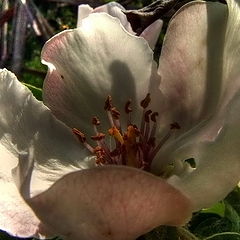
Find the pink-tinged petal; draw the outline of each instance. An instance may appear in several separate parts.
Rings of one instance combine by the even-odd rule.
[[[16,79],[15,75],[6,70],[1,70],[0,73],[0,161],[0,183],[1,187],[0,202],[1,206],[0,215],[0,228],[9,232],[14,235],[24,237],[31,236],[38,231],[37,227],[39,222],[32,212],[20,197],[17,187],[22,188],[24,185],[25,178],[30,172],[32,175],[30,196],[45,190],[54,182],[67,173],[88,167],[84,160],[86,155],[75,137],[67,127],[56,119],[50,112],[48,108],[34,98],[29,90],[25,87]],[[28,157],[31,151],[32,157]],[[31,164],[34,158],[34,165]],[[25,223],[32,223],[28,225]]]
[[[204,139],[204,133],[206,134],[205,128],[199,137],[194,135],[189,138],[187,142],[185,139],[185,144],[179,147],[174,153],[170,154],[179,160],[193,157],[197,163],[196,167],[197,168],[190,172],[183,172],[178,176],[174,176],[168,180],[169,182],[186,194],[193,201],[195,211],[210,206],[225,197],[238,183],[240,179],[240,134],[239,130],[240,120],[239,114],[240,110],[240,95],[238,94],[228,104],[224,111],[222,111],[208,123],[210,129],[220,119],[224,119],[223,127],[219,129],[219,133],[216,139],[211,140],[207,138]]]
[[[163,121],[177,121],[183,129],[189,128],[215,111],[222,89],[224,89],[224,67],[226,59],[224,59],[224,47],[228,39],[225,40],[226,29],[228,17],[228,10],[226,5],[218,3],[208,3],[199,1],[188,4],[179,10],[170,22],[163,45],[159,66],[159,71],[162,81],[160,87],[166,98],[166,102],[165,106],[162,110]]]
[[[0,143],[0,153],[1,157],[0,161],[1,163],[0,178],[0,187],[1,191],[0,200],[0,229],[6,231],[11,234],[18,237],[27,237],[34,236],[39,237],[39,226],[40,222],[31,209],[24,201],[20,195],[18,190],[12,178],[11,173],[11,169],[14,168],[17,161],[17,157],[4,147]]]
[[[133,100],[134,113],[137,113],[139,103],[145,96],[148,91],[149,82],[152,74],[153,58],[153,54],[146,41],[142,38],[133,36],[125,31],[120,24],[119,20],[103,13],[90,14],[87,18],[83,19],[81,27],[73,30],[65,31],[57,35],[47,42],[43,48],[42,57],[45,63],[50,67],[50,71],[45,81],[44,90],[44,100],[57,117],[71,127],[76,127],[83,131],[93,134],[91,123],[92,117],[97,115],[102,123],[103,130],[109,127],[106,115],[103,108],[107,95],[112,95],[114,105],[119,109],[124,117],[124,107],[129,98]]]
[[[69,174],[54,184],[50,189],[34,198],[28,200],[28,202],[41,220],[49,225],[62,236],[72,240],[111,240],[134,240],[139,236],[162,224],[167,225],[182,225],[188,220],[191,214],[191,204],[189,200],[177,190],[160,178],[145,172],[132,168],[124,167],[111,166],[107,167],[100,167],[81,171]]]
[[[142,32],[140,36],[144,38],[149,44],[149,46],[153,49],[154,49],[158,39],[163,25],[163,21],[161,20],[157,20],[150,25]]]
[[[124,28],[130,33],[134,35],[135,35],[130,24],[127,19],[126,15],[122,11],[126,9],[118,3],[116,2],[111,2],[106,4],[105,4],[93,9],[87,5],[79,5],[78,16],[78,21],[77,26],[80,27],[81,23],[83,18],[87,17],[90,13],[106,13],[113,17],[115,17],[120,20],[121,23]]]
[[[89,13],[90,15],[93,11],[93,7],[92,9],[88,4],[82,4],[78,6],[78,12],[77,27],[79,27],[80,26],[83,19],[89,16]]]

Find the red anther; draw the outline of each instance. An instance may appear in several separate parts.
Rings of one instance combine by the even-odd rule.
[[[130,106],[132,102],[132,101],[130,98],[125,105],[125,111],[128,115],[131,111],[132,113],[132,108]]]
[[[81,143],[85,143],[86,142],[86,138],[84,134],[82,132],[75,128],[73,128],[72,131],[78,138]]]
[[[106,162],[105,156],[105,152],[103,148],[98,146],[94,149],[94,153],[96,154],[96,164],[105,164]]]
[[[148,106],[151,100],[150,95],[150,94],[149,92],[143,100],[142,100],[140,104],[142,108],[146,109]]]
[[[105,134],[101,133],[99,133],[95,136],[91,136],[91,139],[95,141],[99,141],[105,138]]]
[[[109,95],[106,100],[105,103],[104,110],[110,111],[113,106],[112,105],[112,97]]]
[[[175,123],[170,124],[170,129],[180,129],[181,128],[179,124],[177,122],[173,122]]]
[[[98,126],[96,125],[100,125],[100,121],[96,116],[92,118],[92,124]]]
[[[120,112],[115,108],[117,107],[112,107],[111,110],[112,117],[115,119],[119,119],[120,115]]]
[[[158,112],[153,112],[151,115],[151,120],[154,122],[156,122],[156,119],[158,116],[159,115]]]
[[[145,122],[149,123],[150,119],[149,117],[152,112],[153,111],[150,110],[146,111],[146,113],[144,115]]]

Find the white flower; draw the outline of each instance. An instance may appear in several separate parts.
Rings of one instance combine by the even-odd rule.
[[[117,240],[132,240],[161,224],[178,225],[183,224],[189,217],[191,212],[210,205],[226,196],[240,180],[240,134],[239,127],[240,121],[239,76],[240,47],[238,34],[234,33],[240,26],[240,11],[238,3],[233,0],[229,0],[227,5],[216,3],[195,2],[185,5],[171,20],[165,39],[158,68],[153,59],[153,53],[149,45],[154,46],[154,31],[150,31],[144,36],[149,42],[141,37],[135,36],[122,14],[120,20],[105,13],[95,13],[89,8],[79,19],[78,29],[64,31],[51,39],[45,44],[42,54],[43,62],[49,66],[49,71],[44,84],[44,102],[51,110],[36,100],[26,88],[19,83],[14,75],[6,70],[0,71],[0,176],[1,194],[0,227],[14,235],[24,237],[34,235],[38,237],[60,235],[68,239]],[[101,152],[94,150],[94,143],[85,140],[85,136],[90,136],[101,131],[110,132],[116,140],[116,151],[107,156],[108,152],[115,148],[106,138],[106,144],[95,138]],[[194,157],[197,168],[192,168],[185,160]],[[125,164],[125,166],[110,165],[94,167],[96,159],[99,166],[112,162]],[[92,117],[97,115],[102,124],[91,123]],[[153,173],[126,166],[126,165],[143,168]],[[152,130],[154,140],[148,138]],[[121,122],[122,132],[112,125],[119,127]],[[133,125],[126,130],[129,121]],[[120,13],[118,8],[113,11]]]

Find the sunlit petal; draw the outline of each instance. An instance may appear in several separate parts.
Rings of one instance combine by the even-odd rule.
[[[0,178],[1,190],[0,201],[2,206],[0,211],[1,217],[1,228],[10,232],[15,235],[24,237],[33,235],[37,228],[38,221],[30,210],[24,203],[19,194],[17,188],[24,187],[24,179],[28,173],[28,171],[32,171],[31,164],[26,156],[28,155],[31,149],[33,149],[34,166],[31,183],[31,195],[47,189],[52,183],[67,173],[84,168],[88,166],[83,160],[86,158],[86,154],[80,146],[77,140],[68,128],[53,117],[48,108],[34,98],[29,90],[25,87],[16,79],[15,75],[6,70],[0,70],[0,122]],[[16,176],[16,168],[22,162],[20,171]],[[32,223],[27,230],[24,226],[27,222]]]

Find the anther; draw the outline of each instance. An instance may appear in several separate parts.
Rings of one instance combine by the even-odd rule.
[[[125,111],[128,115],[131,111],[132,113],[132,108],[130,106],[132,102],[132,101],[130,98],[125,105]]]
[[[151,120],[156,123],[156,119],[158,116],[159,115],[158,112],[153,112],[151,115]]]
[[[180,129],[181,128],[179,124],[177,122],[173,122],[175,123],[170,124],[170,129]]]
[[[73,128],[72,131],[78,138],[81,143],[85,143],[86,142],[86,138],[84,134],[82,132],[75,128]]]
[[[92,124],[96,126],[100,125],[100,121],[97,117],[93,117],[92,120]]]
[[[82,132],[75,128],[73,128],[72,131],[78,138],[81,143],[92,153],[94,153],[94,148],[86,142],[86,138],[84,134]]]
[[[112,107],[111,110],[112,117],[115,119],[119,119],[120,115],[120,112],[115,108],[117,107]]]
[[[113,136],[116,140],[122,144],[124,143],[123,137],[122,136],[120,132],[116,127],[113,127],[108,130],[109,135]]]
[[[98,135],[92,136],[91,135],[91,139],[96,141],[100,141],[105,138],[105,134],[101,133],[96,134]]]
[[[110,111],[113,106],[112,105],[112,97],[109,95],[106,100],[105,103],[104,110]]]
[[[148,106],[151,100],[150,95],[150,94],[149,92],[143,100],[142,100],[140,104],[142,108],[146,109]]]
[[[152,112],[151,110],[147,110],[144,115],[145,122],[149,123],[150,119],[150,117],[149,117]]]

